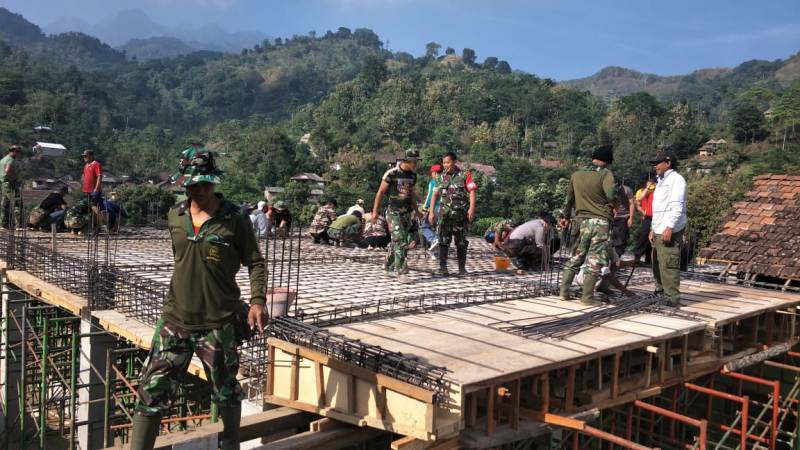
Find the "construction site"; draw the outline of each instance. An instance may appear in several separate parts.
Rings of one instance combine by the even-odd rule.
[[[794,228],[799,215],[800,177],[757,178],[756,189],[736,206],[724,228],[707,249],[696,249],[682,271],[681,306],[673,309],[655,294],[650,268],[627,265],[617,275],[636,296],[613,296],[597,307],[558,299],[563,249],[538,270],[522,275],[495,269],[493,248],[481,239],[470,238],[467,277],[434,277],[435,262],[421,249],[409,253],[412,284],[401,284],[383,270],[384,254],[367,249],[314,245],[301,227],[259,242],[267,263],[268,299],[282,293],[293,302],[268,304],[271,318],[267,331],[242,346],[239,378],[246,394],[241,433],[244,448],[279,449],[389,448],[406,449],[502,448],[507,449],[774,449],[800,448],[800,354],[792,351],[800,336],[797,314],[800,287],[791,285],[798,274]],[[139,376],[169,284],[174,258],[165,225],[157,224],[86,236],[17,230],[0,232],[2,295],[2,415],[0,434],[4,448],[122,448],[129,438]],[[198,359],[190,367],[170,416],[164,417],[156,448],[215,448],[221,427]],[[245,299],[249,290],[246,269],[237,277]],[[770,236],[781,248],[753,243]]]

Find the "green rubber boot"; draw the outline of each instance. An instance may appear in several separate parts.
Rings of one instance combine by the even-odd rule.
[[[564,270],[563,276],[560,287],[560,299],[568,301],[572,299],[569,293],[569,289],[573,281],[575,274],[572,270]]]
[[[133,418],[133,425],[130,443],[130,450],[152,450],[156,439],[159,433],[161,421],[161,415],[148,416],[136,413]]]
[[[449,246],[441,245],[440,243],[439,247],[439,268],[435,275],[443,277],[449,276],[447,265],[447,261],[449,250]]]
[[[598,280],[598,276],[588,273],[584,273],[584,280],[582,288],[582,296],[580,302],[585,305],[596,305],[600,303],[593,299],[593,293]]]
[[[466,265],[467,255],[467,246],[457,247],[457,252],[458,268],[459,266],[458,273],[459,276],[463,276],[467,275]]]
[[[241,416],[241,404],[234,406],[218,406],[219,413],[223,423],[223,431],[221,436],[220,449],[223,450],[239,450],[240,446],[240,433],[239,435]]]

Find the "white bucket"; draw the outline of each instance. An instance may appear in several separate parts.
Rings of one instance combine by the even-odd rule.
[[[266,310],[271,318],[285,316],[292,306],[296,298],[296,291],[292,289],[284,287],[279,287],[267,291],[266,298]]]

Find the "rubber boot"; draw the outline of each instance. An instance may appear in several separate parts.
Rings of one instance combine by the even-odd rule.
[[[463,276],[467,275],[466,265],[467,253],[467,246],[460,246],[455,249],[457,249],[458,271],[458,276]]]
[[[596,305],[600,303],[594,300],[593,299],[593,293],[598,280],[598,276],[588,273],[584,273],[584,280],[582,288],[582,296],[580,302],[585,305]]]
[[[156,439],[159,433],[161,421],[161,415],[148,416],[136,413],[133,418],[133,425],[130,443],[130,450],[152,450]]]
[[[576,273],[571,270],[564,270],[563,276],[560,287],[560,298],[567,301],[572,300],[571,295],[570,297],[569,289],[573,281]]]
[[[445,277],[449,276],[447,265],[447,259],[449,251],[449,246],[441,245],[440,243],[439,248],[439,268],[436,273],[438,276]]]
[[[219,406],[218,408],[223,424],[223,431],[221,435],[220,450],[239,450],[240,446],[240,436],[241,404],[234,406]]]

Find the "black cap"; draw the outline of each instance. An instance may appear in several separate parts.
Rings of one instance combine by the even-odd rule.
[[[90,149],[86,149],[82,152],[82,156],[90,155],[94,155],[94,150]]]
[[[674,164],[677,160],[677,156],[669,149],[660,149],[656,154],[649,162],[653,165],[657,164],[664,161],[669,161]]]
[[[592,159],[596,159],[605,162],[610,165],[613,161],[613,146],[610,144],[604,144],[594,148],[591,155]]]
[[[329,198],[326,202],[326,203],[334,205],[336,207],[338,207],[338,204],[336,199],[334,198]]]

